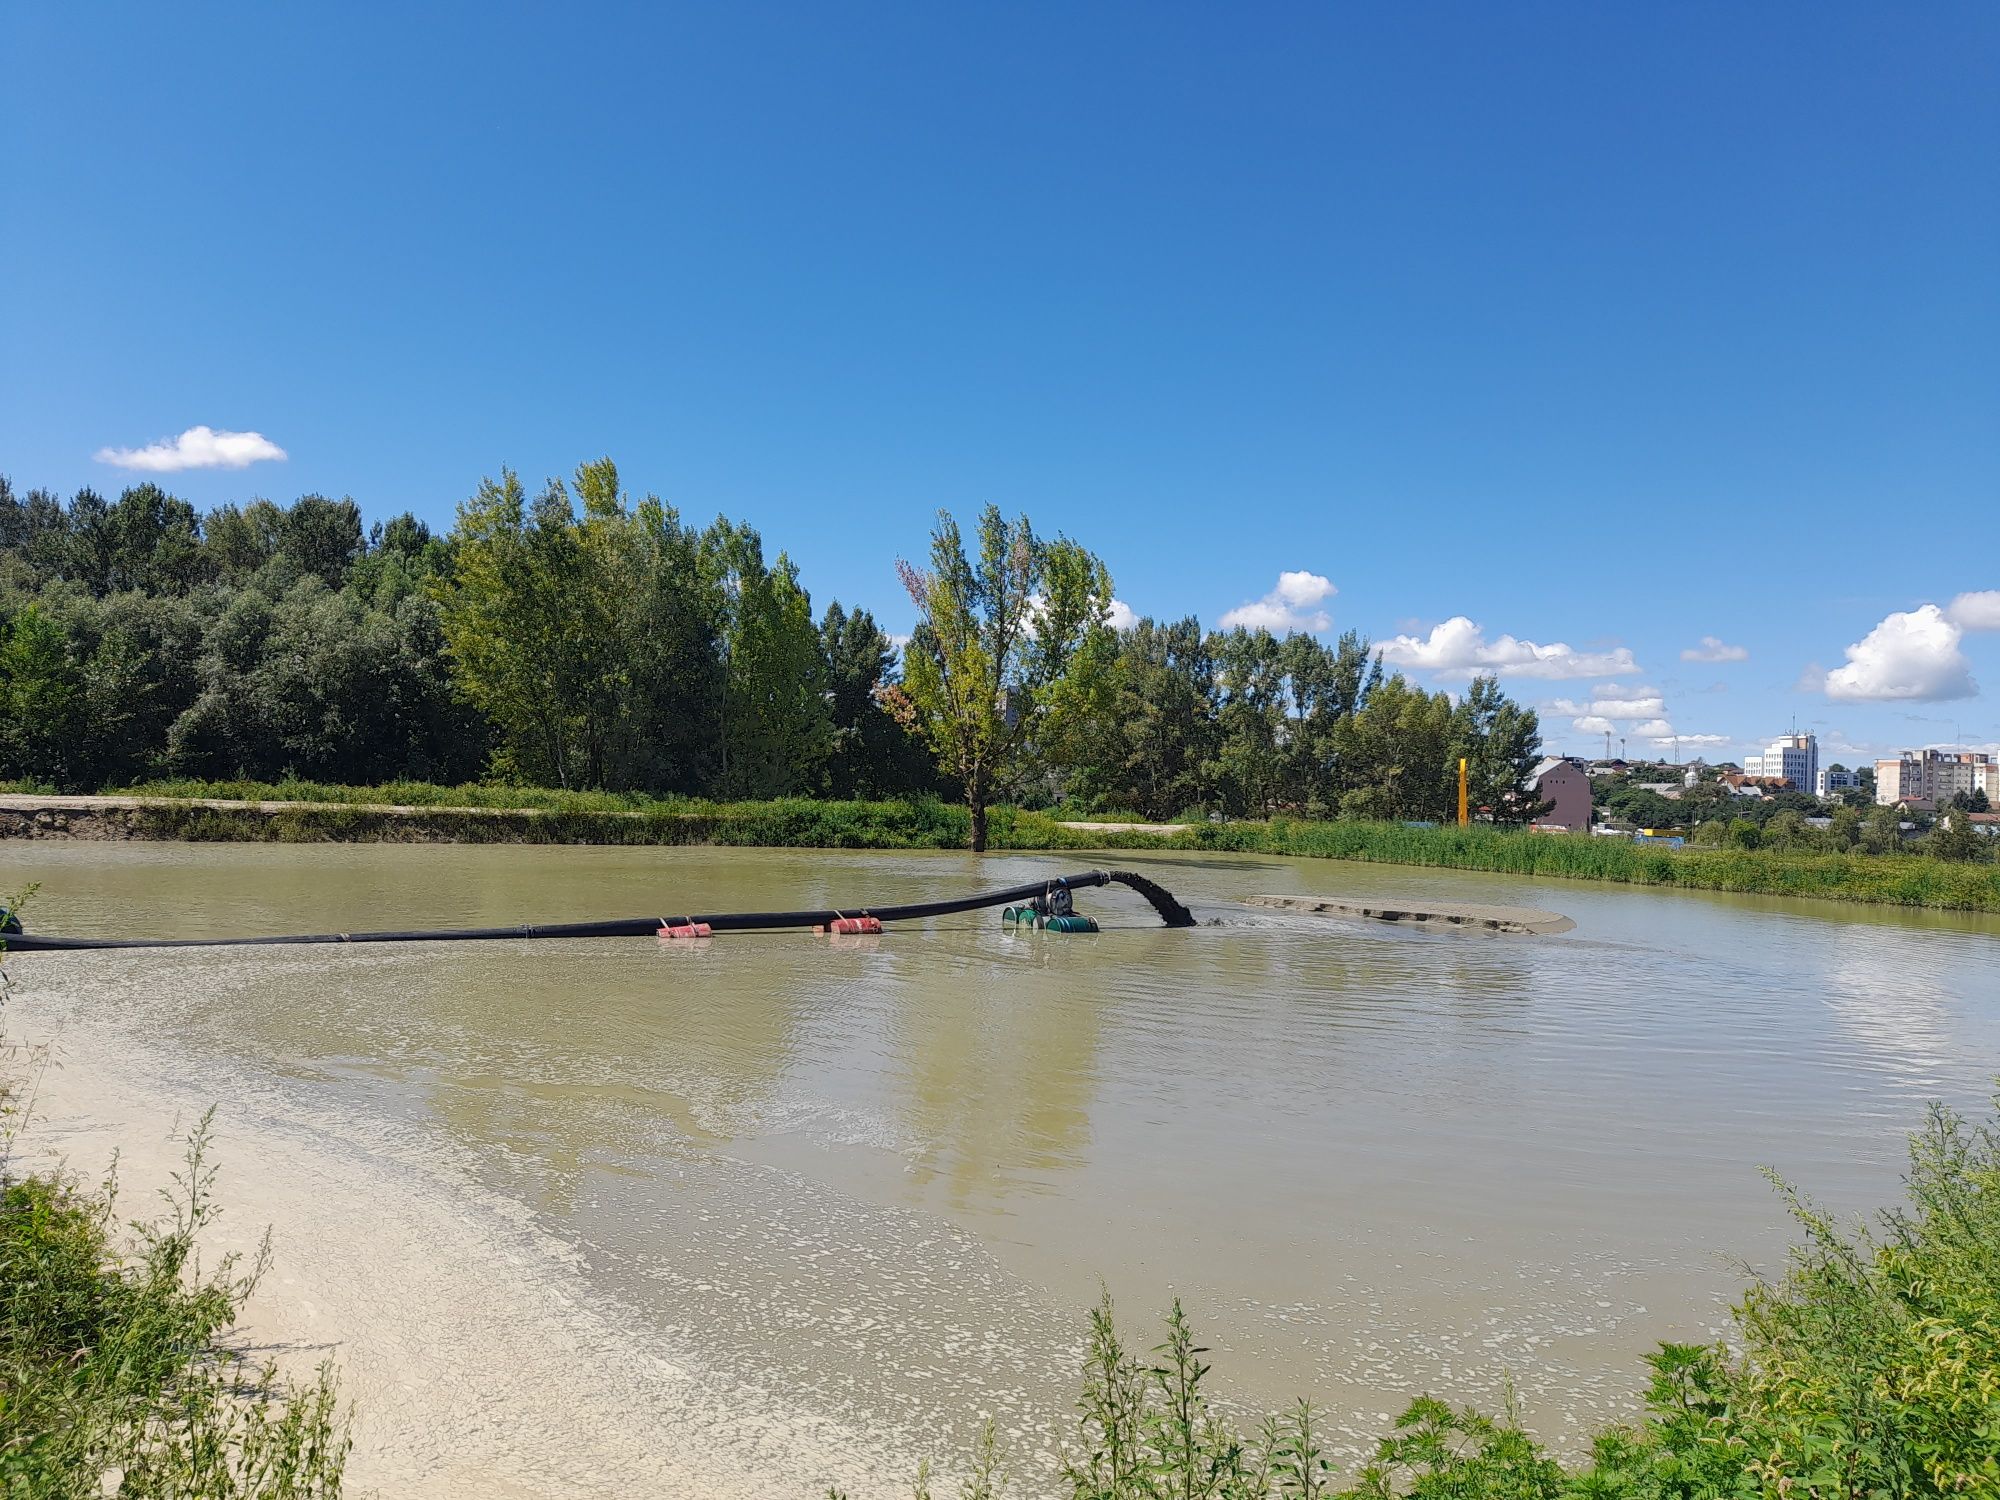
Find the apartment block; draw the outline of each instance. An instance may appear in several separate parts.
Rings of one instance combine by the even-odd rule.
[[[2000,807],[2000,760],[1990,753],[1930,749],[1904,752],[1897,758],[1876,761],[1876,803],[1886,805],[1917,801],[1939,804],[1959,793],[1985,792],[1988,798]]]

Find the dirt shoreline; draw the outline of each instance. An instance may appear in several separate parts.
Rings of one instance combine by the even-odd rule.
[[[648,1494],[738,1498],[820,1494],[833,1483],[861,1498],[907,1494],[914,1458],[877,1434],[858,1432],[701,1366],[698,1351],[664,1350],[637,1338],[589,1296],[566,1248],[538,1233],[525,1209],[400,1152],[388,1132],[358,1121],[317,1118],[276,1081],[191,1076],[177,1057],[120,1023],[113,993],[18,963],[6,1029],[11,1042],[51,1045],[49,1064],[35,1081],[31,1119],[14,1146],[17,1171],[62,1165],[97,1182],[116,1156],[122,1217],[150,1215],[181,1156],[185,1129],[214,1103],[220,1216],[203,1252],[251,1254],[269,1225],[275,1261],[238,1327],[248,1346],[302,1375],[331,1356],[355,1416],[348,1493],[440,1500],[489,1496],[581,1500]]]

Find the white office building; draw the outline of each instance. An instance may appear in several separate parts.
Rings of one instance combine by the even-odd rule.
[[[1835,796],[1843,791],[1857,788],[1860,784],[1860,775],[1857,771],[1821,769],[1817,774],[1817,778],[1813,789],[1816,796],[1825,799]]]
[[[1746,757],[1743,764],[1744,773],[1750,776],[1788,779],[1795,790],[1817,792],[1819,769],[1816,737],[1809,733],[1794,733],[1771,742],[1763,754]]]

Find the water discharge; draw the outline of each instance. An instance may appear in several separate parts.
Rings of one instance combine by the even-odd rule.
[[[1107,1285],[1136,1325],[1183,1295],[1232,1397],[1265,1406],[1310,1393],[1356,1446],[1418,1390],[1491,1404],[1509,1379],[1531,1424],[1560,1445],[1629,1408],[1640,1354],[1659,1338],[1708,1336],[1751,1264],[1771,1264],[1788,1238],[1780,1207],[1755,1168],[1770,1165],[1837,1209],[1859,1211],[1895,1194],[1905,1132],[1931,1097],[1977,1106],[2000,1064],[2000,922],[1308,861],[1122,856],[1219,925],[1171,932],[1129,891],[1086,892],[1098,937],[1005,932],[988,912],[859,940],[749,933],[691,945],[640,941],[23,955],[12,964],[22,1019],[151,1087],[201,1092],[311,1136],[318,1173],[377,1172],[420,1187],[437,1255],[478,1231],[535,1247],[498,1256],[582,1320],[717,1389],[757,1390],[792,1420],[881,1438],[883,1454],[959,1450],[983,1411],[1032,1450],[1067,1410],[1080,1311]],[[572,920],[636,910],[772,910],[852,897],[904,902],[1030,880],[1089,858],[514,847],[50,845],[11,849],[1,885],[43,881],[32,925],[49,932],[210,934]],[[1241,898],[1262,892],[1386,901],[1445,900],[1547,906],[1577,923],[1556,937],[1439,933],[1249,908]],[[644,1382],[611,1394],[652,1423]]]

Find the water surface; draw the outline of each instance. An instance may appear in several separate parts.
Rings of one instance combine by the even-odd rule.
[[[1306,861],[1125,855],[1218,925],[1170,933],[1126,891],[1084,893],[1107,930],[1095,938],[1002,933],[995,914],[974,914],[866,940],[742,934],[687,947],[636,940],[19,956],[15,982],[227,1089],[274,1087],[330,1132],[366,1119],[454,1178],[517,1203],[569,1249],[595,1297],[637,1331],[839,1419],[957,1444],[982,1410],[1037,1434],[1068,1408],[1078,1312],[1108,1286],[1136,1323],[1182,1295],[1234,1396],[1263,1404],[1310,1393],[1355,1443],[1417,1390],[1490,1404],[1510,1378],[1532,1423],[1558,1443],[1630,1407],[1639,1355],[1660,1337],[1701,1338],[1718,1328],[1748,1264],[1771,1265],[1787,1240],[1782,1210],[1756,1168],[1769,1165],[1839,1209],[1860,1212],[1895,1193],[1906,1132],[1932,1097],[1976,1108],[2000,1062],[2000,923],[1986,919]],[[0,886],[42,880],[33,924],[60,933],[242,933],[478,924],[914,900],[1088,866],[1088,857],[500,847],[37,844],[0,849]],[[1578,926],[1562,936],[1506,939],[1256,911],[1233,903],[1258,892],[1530,903],[1564,911]]]

